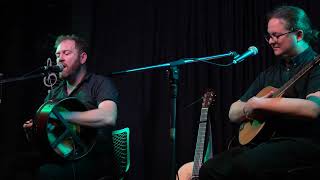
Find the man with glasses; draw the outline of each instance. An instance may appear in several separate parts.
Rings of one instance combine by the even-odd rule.
[[[200,180],[211,179],[217,180],[242,178],[255,179],[287,178],[293,169],[300,168],[311,167],[316,164],[320,165],[320,124],[319,120],[320,110],[320,69],[319,65],[315,65],[311,70],[304,71],[305,75],[298,79],[295,75],[300,73],[313,62],[317,60],[317,54],[310,46],[311,42],[315,40],[318,32],[312,29],[309,18],[303,10],[297,7],[289,6],[282,6],[275,9],[268,14],[268,22],[266,40],[273,50],[275,56],[279,58],[279,63],[270,67],[259,75],[242,97],[231,105],[229,113],[230,121],[240,123],[246,125],[241,127],[239,136],[240,146],[229,150],[215,156],[204,164],[200,170]],[[250,134],[250,126],[254,130],[255,126],[259,129],[252,139],[240,139],[247,138]],[[247,134],[240,136],[242,131],[249,127]],[[305,178],[310,174],[305,174]]]
[[[269,43],[270,38],[271,39],[275,41],[277,41],[280,37],[288,34],[294,32],[296,32],[296,30],[291,30],[293,31],[284,32],[286,33],[276,34],[278,33],[266,34],[265,36],[265,40]]]

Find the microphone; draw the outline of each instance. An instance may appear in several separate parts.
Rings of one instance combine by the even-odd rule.
[[[246,52],[241,55],[237,57],[233,60],[233,64],[236,64],[242,61],[246,58],[250,56],[253,56],[257,54],[258,53],[258,49],[254,46],[250,46]]]
[[[47,66],[45,66],[41,67],[41,70],[45,72],[54,72],[59,73],[57,72],[62,72],[64,68],[64,65],[60,63],[57,63],[57,65]]]

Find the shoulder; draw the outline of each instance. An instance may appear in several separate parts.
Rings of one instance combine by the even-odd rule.
[[[90,72],[89,77],[90,81],[100,82],[107,81],[112,82],[111,78],[107,76],[99,74],[91,73]]]
[[[92,73],[91,72],[88,76],[89,85],[90,84],[92,85],[90,86],[97,88],[102,89],[100,88],[104,89],[106,88],[109,89],[116,89],[115,83],[113,81],[110,77],[104,75]]]
[[[111,100],[115,102],[116,103],[118,103],[119,93],[117,88],[111,78],[106,76],[92,73],[91,75],[90,73],[89,82],[90,86],[92,91],[97,99],[98,103],[99,104],[104,101],[107,100]]]
[[[259,73],[258,78],[271,77],[273,77],[281,68],[281,64],[279,63],[272,65],[268,67]]]
[[[89,78],[90,78],[91,83],[98,84],[103,84],[107,85],[114,86],[114,84],[113,80],[109,77],[104,75],[91,73]]]

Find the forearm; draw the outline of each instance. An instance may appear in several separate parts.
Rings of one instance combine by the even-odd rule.
[[[95,110],[91,110],[82,112],[74,112],[66,113],[66,115],[65,116],[68,121],[74,123],[81,125],[93,127],[99,127],[103,126],[110,125],[114,126],[115,124],[116,119],[115,115],[112,115],[112,113],[104,112],[103,110],[97,109],[93,109]]]
[[[246,104],[252,108],[254,113],[248,114],[254,117],[257,111],[263,114],[281,116],[287,118],[295,118],[312,119],[316,119],[319,115],[319,109],[318,105],[311,101],[305,99],[289,98],[262,98],[258,100],[260,101],[251,101]]]
[[[245,120],[245,115],[243,109],[245,105],[245,102],[243,102],[239,100],[235,102],[231,105],[229,112],[229,118],[231,122],[241,122],[244,118]]]
[[[81,112],[62,112],[61,114],[63,118],[70,122],[81,125],[93,127],[100,127],[109,125],[113,126],[116,124],[117,114],[117,107],[115,103],[111,101],[105,101],[107,102],[102,102],[97,109],[90,110]]]

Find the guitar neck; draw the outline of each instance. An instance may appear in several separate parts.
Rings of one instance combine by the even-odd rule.
[[[204,149],[205,138],[206,132],[207,120],[208,112],[208,108],[202,108],[201,111],[200,120],[199,124],[197,140],[195,152],[194,157],[194,163],[192,173],[192,177],[197,177],[199,174],[200,167],[202,166]]]

